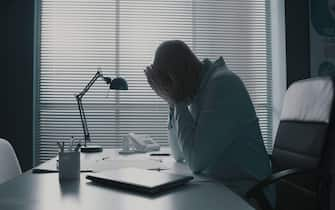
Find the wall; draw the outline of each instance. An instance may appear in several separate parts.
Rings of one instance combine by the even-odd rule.
[[[0,137],[4,137],[5,136],[4,131],[8,130],[7,129],[7,115],[4,114],[7,109],[8,109],[7,94],[8,83],[7,80],[7,58],[8,60],[7,53],[7,40],[8,38],[7,33],[1,33],[0,34],[1,42],[2,50],[0,50],[1,74],[0,91],[0,95],[2,102],[1,104],[0,102],[0,111],[1,109],[0,118]],[[7,28],[7,23],[8,17],[7,8],[5,7],[0,7],[1,9],[1,17],[0,21],[1,26],[5,29],[4,31],[6,32]],[[8,1],[4,1],[6,2],[2,3],[3,5],[7,5]]]
[[[282,0],[271,0],[271,24],[272,28],[271,32],[272,38],[272,125],[273,145],[277,130],[279,125],[282,108],[283,99],[285,94],[287,85],[286,64],[286,50],[285,39],[286,34],[285,31],[285,2]]]
[[[0,136],[9,140],[13,146],[18,156],[22,169],[26,170],[32,167],[32,110],[33,99],[32,95],[33,91],[33,43],[34,21],[34,0],[11,0],[7,1],[2,1],[2,10],[4,10],[6,23],[5,26],[5,38],[1,37],[5,47],[3,51],[5,55],[2,63],[6,63],[1,71],[2,75],[2,80],[7,82],[1,84],[1,93],[2,99],[7,105],[1,105],[0,115],[1,119]]]
[[[308,0],[285,0],[285,12],[286,20],[285,18],[286,30],[286,52],[287,74],[287,85],[289,85],[294,81],[310,77],[310,56],[309,49],[310,51],[309,34],[309,5]]]

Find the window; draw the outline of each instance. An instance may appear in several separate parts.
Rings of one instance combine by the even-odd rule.
[[[44,161],[54,156],[57,150],[55,141],[64,140],[71,136],[83,136],[78,110],[74,95],[83,89],[83,88],[96,72],[97,68],[101,67],[104,74],[112,77],[121,76],[127,79],[129,86],[129,91],[109,91],[103,81],[97,81],[83,99],[89,130],[93,143],[108,148],[121,147],[122,136],[131,131],[151,135],[160,145],[167,145],[167,120],[168,108],[166,103],[156,96],[147,83],[143,71],[146,65],[151,64],[156,47],[164,40],[179,39],[185,41],[201,59],[208,58],[213,61],[222,55],[230,69],[239,75],[247,87],[257,111],[266,148],[270,151],[272,139],[271,72],[271,44],[269,0],[176,0],[172,1],[156,0],[40,0],[39,11],[39,51],[37,119],[35,128],[37,161]]]

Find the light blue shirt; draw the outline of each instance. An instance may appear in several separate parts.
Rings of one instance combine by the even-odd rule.
[[[170,111],[169,124],[169,140],[173,155],[177,161],[185,160],[194,173],[198,173],[222,180],[225,184],[238,194],[244,196],[247,191],[259,181],[271,174],[270,162],[264,146],[255,110],[248,93],[243,83],[237,75],[227,69],[224,61],[221,56],[218,60],[213,63],[207,59],[203,62],[200,86],[196,95],[189,106],[184,103],[175,104],[174,113]],[[268,190],[267,195],[273,204],[274,202],[273,190]]]

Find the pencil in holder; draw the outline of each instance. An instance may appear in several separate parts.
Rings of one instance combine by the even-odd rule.
[[[72,151],[70,152],[59,152],[59,159],[58,163],[59,177],[60,180],[70,180],[79,179],[80,177],[80,152],[76,151]]]

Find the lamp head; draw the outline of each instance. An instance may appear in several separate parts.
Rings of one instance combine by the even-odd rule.
[[[105,82],[111,86],[108,88],[115,90],[128,90],[128,85],[126,80],[121,77],[118,77],[112,80],[111,79],[110,77],[104,77]]]

